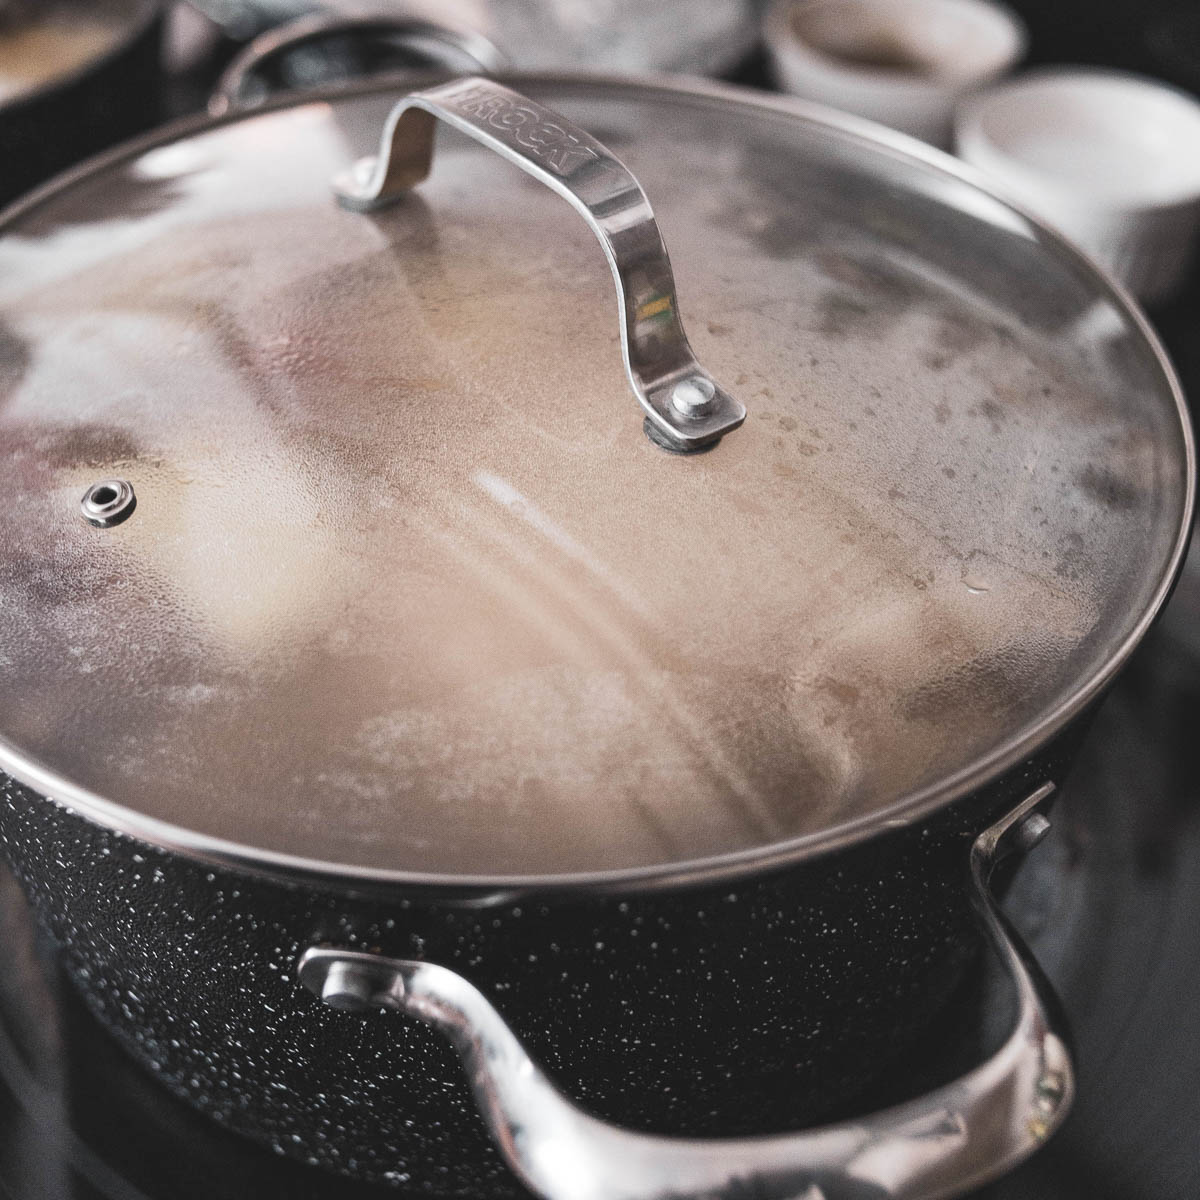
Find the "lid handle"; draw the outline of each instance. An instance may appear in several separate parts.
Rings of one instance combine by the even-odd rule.
[[[472,77],[407,95],[393,109],[385,122],[379,155],[362,159],[334,180],[334,189],[342,206],[366,213],[393,202],[428,176],[432,165],[435,116],[494,150],[563,196],[583,216],[603,247],[616,283],[624,362],[632,389],[647,414],[647,432],[670,449],[701,449],[744,422],[746,408],[719,386],[694,356],[682,326],[668,254],[647,196],[628,168],[597,141],[558,114],[491,80]]]

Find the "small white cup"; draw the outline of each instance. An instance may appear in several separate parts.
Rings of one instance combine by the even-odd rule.
[[[778,84],[787,92],[872,119],[942,147],[949,146],[955,102],[963,93],[992,81],[1010,70],[1024,55],[1027,39],[1024,27],[1012,11],[991,0],[774,0],[764,18],[764,37]]]
[[[1014,198],[1055,225],[1084,248],[1140,299],[1153,304],[1167,298],[1184,279],[1200,221],[1200,105],[1186,94],[1156,81],[1115,71],[1090,68],[1052,68],[1033,71],[965,100],[956,117],[956,147],[961,158],[987,171]]]

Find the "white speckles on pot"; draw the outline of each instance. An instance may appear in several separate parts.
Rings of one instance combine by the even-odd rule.
[[[296,959],[309,944],[333,944],[440,962],[481,987],[561,1088],[600,1115],[636,1128],[696,1135],[780,1130],[816,1120],[850,1102],[929,1023],[959,976],[973,946],[963,889],[971,833],[1054,771],[1067,747],[1057,746],[1053,757],[1026,766],[926,827],[893,830],[840,856],[713,888],[593,897],[569,893],[525,895],[488,907],[480,898],[433,892],[366,896],[314,890],[211,868],[112,833],[0,776],[0,841],[38,913],[62,945],[65,966],[99,1019],[164,1084],[223,1124],[306,1163],[447,1198],[520,1194],[486,1137],[454,1052],[431,1030],[393,1014],[358,1017],[324,1007],[295,980]]]

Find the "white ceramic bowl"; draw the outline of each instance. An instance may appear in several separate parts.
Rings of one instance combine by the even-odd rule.
[[[1013,197],[1059,227],[1094,256],[1140,299],[1152,303],[1166,299],[1184,278],[1200,220],[1200,104],[1186,94],[1156,81],[1113,71],[1089,68],[1055,68],[1033,71],[967,99],[956,118],[956,143],[959,156],[990,173]]]
[[[992,81],[1010,70],[1024,54],[1027,39],[1023,25],[1011,11],[992,0],[774,0],[764,18],[764,36],[777,82],[785,91],[873,119],[942,147],[949,144],[955,103],[963,93]]]

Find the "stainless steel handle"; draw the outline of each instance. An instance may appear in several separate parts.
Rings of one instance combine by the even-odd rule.
[[[209,114],[215,117],[254,107],[264,102],[251,96],[250,83],[258,71],[268,63],[299,48],[339,36],[352,35],[363,39],[382,38],[398,41],[422,52],[427,61],[426,69],[450,71],[499,71],[506,63],[505,55],[478,30],[431,21],[416,15],[351,16],[318,12],[291,20],[258,35],[236,54],[220,77],[208,104]]]
[[[1056,1003],[1022,945],[1006,924],[988,887],[994,864],[1010,850],[1030,848],[1049,825],[1038,809],[1053,789],[1047,784],[975,840],[971,853],[972,897],[981,925],[1017,987],[1018,1013],[1015,1027],[999,1050],[973,1071],[925,1096],[855,1121],[792,1134],[722,1140],[693,1140],[652,1136],[615,1127],[587,1115],[554,1088],[484,996],[460,975],[437,965],[327,948],[308,949],[298,966],[302,982],[332,1006],[359,1011],[382,1007],[415,1016],[445,1034],[461,1056],[484,1120],[511,1169],[535,1193],[550,1200],[726,1200],[751,1195],[761,1200],[941,1200],[978,1186],[1006,1171],[1043,1143],[1062,1121],[1074,1096],[1074,1070],[1065,1039],[1055,1024]]]
[[[388,114],[378,156],[362,159],[333,182],[341,204],[356,211],[371,211],[395,201],[430,174],[434,144],[434,118],[438,118],[499,153],[563,197],[582,215],[604,248],[616,285],[624,361],[628,378],[658,440],[674,450],[694,450],[710,444],[742,423],[746,409],[722,388],[696,360],[681,324],[671,264],[650,203],[629,169],[596,140],[558,114],[493,81],[473,77],[409,94]]]

